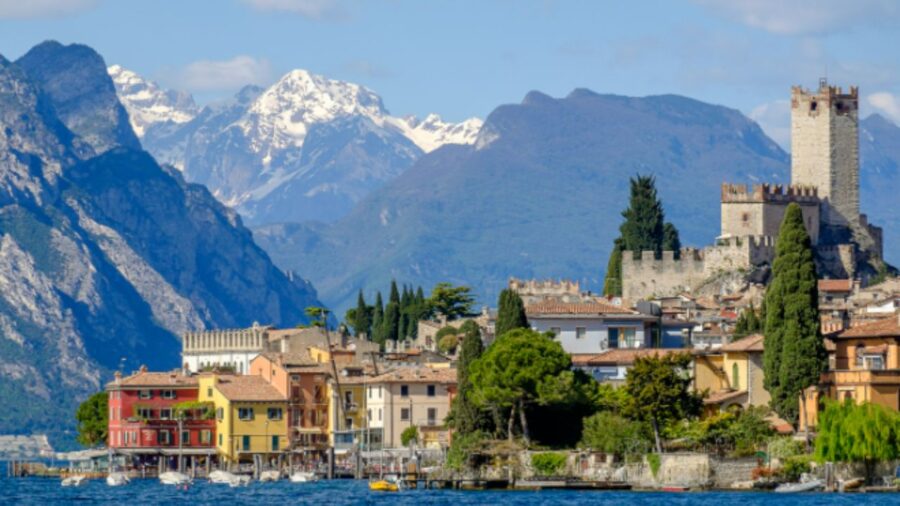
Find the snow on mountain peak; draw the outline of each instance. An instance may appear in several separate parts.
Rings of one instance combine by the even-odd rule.
[[[138,74],[119,65],[112,65],[106,69],[112,79],[120,101],[127,110],[132,127],[138,137],[143,137],[147,128],[156,123],[171,122],[179,124],[188,122],[196,116],[198,108],[189,93],[162,89],[155,82],[147,80]]]
[[[474,144],[483,123],[481,119],[473,117],[459,123],[448,123],[443,121],[439,115],[431,113],[423,121],[413,116],[407,116],[403,118],[392,118],[393,122],[404,134],[424,151],[429,152],[445,144]]]

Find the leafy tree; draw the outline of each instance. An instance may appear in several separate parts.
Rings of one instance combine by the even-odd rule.
[[[804,225],[801,208],[793,202],[787,208],[776,245],[776,254],[773,264],[773,279],[767,290],[766,299],[765,347],[764,362],[765,386],[772,396],[771,407],[784,419],[795,422],[799,414],[799,398],[803,390],[817,383],[821,374],[827,366],[827,356],[820,330],[818,307],[817,277],[811,241]]]
[[[310,325],[314,327],[325,327],[329,310],[323,307],[313,306],[305,307],[305,314],[310,320]]]
[[[528,328],[528,323],[523,302],[520,296],[513,290],[508,288],[501,291],[499,298],[497,319],[495,325],[495,335],[499,336],[504,334],[509,331],[519,328]]]
[[[438,348],[442,353],[447,354],[453,354],[457,347],[459,342],[459,337],[454,334],[449,334],[451,335],[446,335],[438,340]]]
[[[462,345],[459,351],[457,365],[457,395],[454,400],[451,417],[451,423],[458,433],[463,434],[474,433],[480,429],[487,429],[488,420],[481,408],[475,402],[470,373],[472,365],[482,356],[484,349],[480,329],[474,321],[469,320],[463,323],[460,329],[463,333]]]
[[[676,259],[680,258],[680,254],[681,244],[678,229],[670,222],[666,222],[663,227],[662,250],[665,251],[673,251]]]
[[[735,340],[757,333],[761,333],[763,330],[763,322],[759,317],[752,303],[751,303],[749,307],[741,311],[736,322],[733,337]]]
[[[600,411],[584,419],[582,439],[579,446],[622,457],[636,455],[646,454],[652,446],[646,425],[629,420],[620,415],[607,411]]]
[[[540,333],[527,329],[516,329],[498,337],[482,356],[471,365],[471,380],[475,399],[483,405],[509,409],[507,432],[509,439],[513,439],[515,421],[518,414],[525,443],[530,443],[526,406],[538,400],[538,390],[546,381],[554,381],[559,374],[570,369],[571,361],[558,342],[548,339]]]
[[[417,427],[413,425],[408,427],[402,431],[401,436],[401,442],[402,446],[410,446],[414,442],[418,441],[418,432]]]
[[[607,266],[603,289],[603,295],[610,297],[617,297],[622,295],[622,241],[619,237],[615,242],[610,254]]]
[[[702,397],[691,389],[692,380],[688,372],[691,361],[690,355],[686,354],[669,354],[661,357],[657,355],[637,358],[633,367],[627,372],[625,389],[631,399],[624,413],[630,418],[649,423],[653,432],[656,451],[662,453],[660,431],[672,421],[698,416],[702,406]]]
[[[434,287],[428,302],[429,306],[438,314],[443,316],[450,320],[471,314],[472,307],[475,301],[471,293],[471,288],[467,286],[454,286],[450,283],[445,282],[441,282]]]
[[[819,417],[818,433],[815,445],[815,455],[819,461],[848,462],[864,462],[868,480],[873,476],[875,464],[880,461],[891,461],[900,457],[900,416],[880,405],[869,403],[856,404],[849,400],[841,403],[829,402]]]
[[[383,346],[385,341],[383,329],[384,323],[384,310],[381,292],[379,291],[376,295],[376,300],[373,307],[372,326],[372,334],[371,339]]]
[[[448,325],[443,327],[436,332],[435,337],[438,341],[444,337],[449,336],[456,336],[462,332],[460,328],[457,328],[451,325]]]
[[[78,423],[77,428],[78,434],[77,439],[79,443],[86,447],[94,447],[103,443],[107,440],[108,432],[108,421],[109,417],[108,406],[108,396],[107,392],[99,392],[92,395],[78,406],[75,417]]]

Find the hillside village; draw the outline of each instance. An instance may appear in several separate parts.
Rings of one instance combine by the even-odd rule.
[[[475,311],[466,287],[438,286],[428,301],[404,287],[403,305],[394,285],[386,313],[379,296],[375,307],[362,304],[334,329],[324,309],[309,308],[314,324],[289,329],[256,323],[250,327],[186,332],[181,339],[181,367],[171,371],[116,372],[105,386],[108,420],[103,438],[111,456],[127,468],[160,474],[170,470],[207,474],[213,469],[241,470],[298,469],[360,476],[364,469],[406,470],[408,465],[442,466],[484,426],[504,435],[500,423],[469,417],[467,403],[472,403],[487,366],[474,366],[472,360],[511,360],[515,349],[494,353],[509,342],[554,344],[566,357],[553,376],[569,383],[567,397],[584,391],[593,404],[629,394],[634,368],[661,366],[680,371],[673,381],[687,380],[680,397],[700,404],[678,413],[697,413],[700,421],[759,416],[762,433],[807,438],[815,432],[827,399],[876,404],[896,413],[900,406],[900,280],[885,275],[892,269],[882,261],[881,231],[858,212],[857,88],[847,93],[822,81],[818,90],[792,89],[794,164],[790,186],[759,184],[750,189],[725,182],[722,187],[722,227],[714,245],[700,250],[623,252],[620,293],[602,295],[584,291],[577,281],[510,279],[496,307]],[[791,213],[789,205],[799,205],[798,218],[816,255],[819,332],[827,358],[827,370],[793,399],[801,408],[795,420],[776,415],[766,376],[765,304],[781,223]],[[500,406],[509,411],[507,438],[521,437],[527,449],[533,435],[548,431],[535,414],[544,401],[570,407],[551,426],[551,431],[574,421],[587,443],[594,407],[575,418],[585,400],[543,401],[527,409],[523,400],[528,395],[524,391]],[[463,461],[483,450],[465,445]],[[657,452],[661,450],[661,431],[654,426]],[[394,330],[382,329],[392,317]]]

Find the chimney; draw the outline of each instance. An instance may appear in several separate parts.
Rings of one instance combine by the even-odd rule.
[[[147,371],[147,366],[142,364],[139,369],[139,372],[142,373],[146,373]]]
[[[115,383],[117,385],[121,384],[122,376],[122,375],[121,371],[117,371],[114,373]]]
[[[182,374],[185,376],[190,376],[191,373],[189,365],[186,361],[183,365],[182,370]]]

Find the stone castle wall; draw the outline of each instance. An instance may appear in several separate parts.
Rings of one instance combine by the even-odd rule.
[[[797,185],[784,186],[780,185],[757,184],[748,189],[747,185],[724,183],[722,187],[721,210],[721,236],[728,237],[761,236],[777,237],[788,204],[797,202],[801,207],[805,224],[813,244],[817,244],[818,240],[820,224],[819,206],[820,202],[815,188]]]
[[[638,259],[626,252],[622,258],[623,298],[629,301],[636,301],[652,297],[675,295],[682,292],[692,292],[711,278],[721,273],[744,269],[748,270],[755,266],[771,262],[774,257],[774,239],[770,237],[743,237],[737,238],[720,239],[716,245],[699,250],[692,248],[683,248],[680,252],[680,258],[675,260],[673,251],[664,251],[661,258],[657,259],[652,251],[644,251]]]

